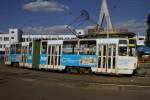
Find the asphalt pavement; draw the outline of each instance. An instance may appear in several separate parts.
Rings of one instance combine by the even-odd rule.
[[[28,69],[18,68],[4,65],[0,65],[0,100],[98,100],[103,99],[128,100],[132,99],[133,100],[149,100],[150,96],[150,77],[125,76],[121,76],[101,75],[89,75],[71,74],[58,72],[44,71],[40,71]]]

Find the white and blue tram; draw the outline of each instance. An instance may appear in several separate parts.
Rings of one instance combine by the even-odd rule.
[[[14,59],[18,60],[17,63],[19,62],[19,65],[22,66],[29,68],[44,69],[54,70],[58,70],[63,71],[61,70],[71,71],[75,70],[81,73],[88,73],[93,72],[93,73],[114,74],[132,74],[137,67],[137,63],[136,48],[129,48],[129,40],[124,38],[99,38],[97,39],[84,39],[64,40],[35,40],[31,42],[26,42],[22,43],[20,49],[21,47],[18,57],[14,57]],[[12,52],[7,52],[13,49],[11,45],[6,51],[5,55],[8,59],[12,57]],[[14,63],[11,59],[11,62],[9,59],[9,63]],[[5,61],[6,65],[8,62],[6,59]],[[17,50],[19,49],[14,49]]]

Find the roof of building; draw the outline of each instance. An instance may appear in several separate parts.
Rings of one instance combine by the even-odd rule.
[[[46,28],[44,29],[40,28],[42,29],[38,28],[40,29],[35,28],[25,29],[20,29],[23,31],[23,35],[29,35],[27,34],[34,35],[73,35],[73,33],[68,29],[63,27],[59,27],[57,28]],[[73,32],[75,32],[74,30]]]
[[[0,32],[0,34],[9,34],[5,32],[4,32]]]

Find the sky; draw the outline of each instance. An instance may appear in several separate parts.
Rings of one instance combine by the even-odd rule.
[[[80,11],[84,9],[85,10],[89,13],[90,18],[94,23],[90,22],[86,22],[84,25],[77,27],[79,28],[83,28],[87,26],[92,26],[90,25],[96,26],[95,22],[98,22],[100,12],[101,0],[0,0],[0,32],[7,32],[9,28],[19,28],[28,30],[32,30],[33,29],[39,31],[43,30],[47,30],[50,28],[65,27],[73,21],[76,17],[80,15]],[[147,25],[146,23],[147,17],[150,12],[150,0],[107,0],[109,10],[113,26],[113,27],[120,28],[118,27],[128,28],[129,30],[130,31],[135,32],[139,32],[143,34],[145,34],[146,33]]]

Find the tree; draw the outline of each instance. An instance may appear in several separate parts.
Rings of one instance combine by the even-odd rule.
[[[149,48],[150,46],[150,13],[147,18],[147,24],[148,26],[146,39],[146,44]]]

